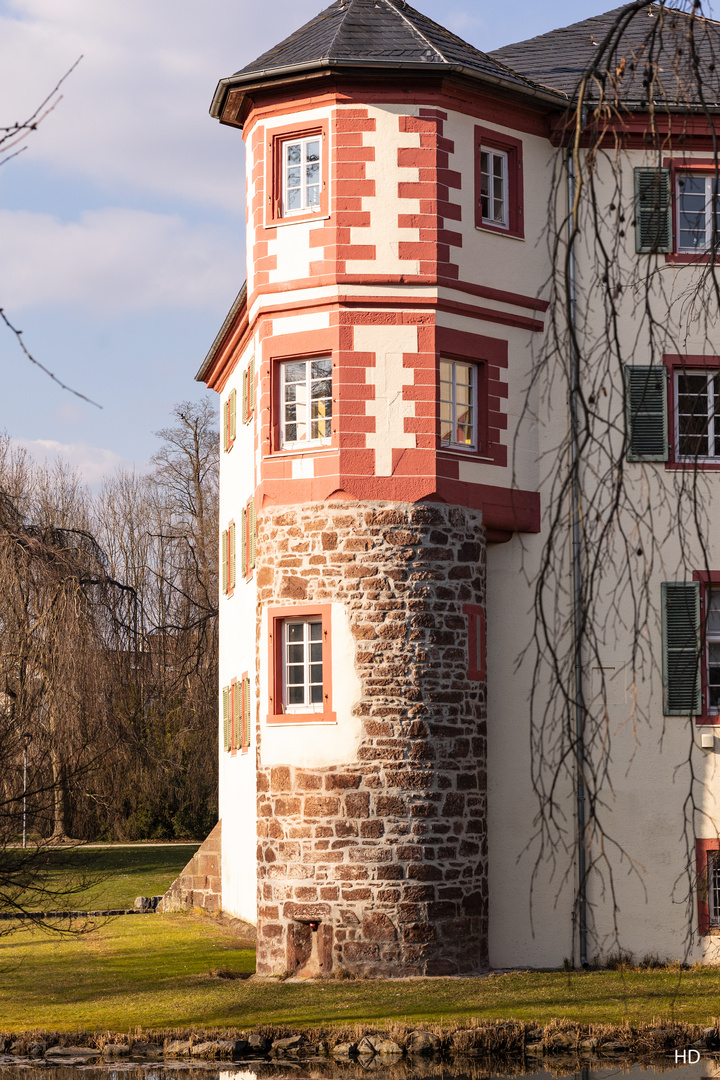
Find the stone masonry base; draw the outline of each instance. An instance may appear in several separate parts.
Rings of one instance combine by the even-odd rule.
[[[336,974],[341,970],[372,976],[475,974],[487,969],[486,695],[476,656],[470,660],[467,605],[485,606],[485,536],[479,512],[443,504],[333,503],[266,509],[258,516],[256,578],[258,590],[258,636],[262,606],[341,603],[345,607],[355,644],[354,664],[363,690],[352,712],[362,718],[362,735],[356,759],[335,767],[299,768],[292,764],[258,768],[258,974]]]

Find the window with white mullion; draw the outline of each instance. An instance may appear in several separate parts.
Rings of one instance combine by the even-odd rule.
[[[329,357],[295,361],[285,361],[280,365],[281,401],[281,445],[286,449],[310,443],[328,444],[331,436],[332,402],[332,363]]]
[[[720,376],[718,372],[712,371],[677,371],[675,378],[675,401],[677,441],[677,456],[679,460],[703,460],[720,458],[720,422],[717,418],[720,390]]]
[[[707,251],[713,244],[713,213],[715,217],[715,242],[717,243],[720,221],[720,206],[718,202],[718,182],[715,176],[689,173],[679,175],[677,181],[678,251],[687,253]]]
[[[308,211],[317,211],[320,207],[321,175],[321,140],[318,134],[310,137],[287,141],[282,144],[283,201],[283,215],[291,215]]]
[[[284,707],[286,712],[301,711],[321,712],[323,708],[323,659],[322,622],[319,618],[285,620],[283,627],[283,691]]]
[[[440,360],[440,431],[441,445],[468,450],[478,450],[477,427],[477,370],[475,365],[454,361]]]
[[[708,897],[709,921],[711,926],[720,926],[720,851],[709,851],[707,854],[707,875]]]
[[[481,174],[480,195],[481,209],[483,222],[504,228],[509,228],[508,201],[508,153],[481,146]]]

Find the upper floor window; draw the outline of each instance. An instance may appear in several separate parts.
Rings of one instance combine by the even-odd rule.
[[[522,141],[501,131],[492,130],[478,125],[475,129],[475,224],[477,228],[498,232],[518,238],[524,237],[523,164]]]
[[[458,361],[440,360],[440,435],[441,445],[459,449],[476,450],[478,446],[477,371],[476,365]]]
[[[330,357],[285,361],[280,364],[280,447],[291,449],[313,443],[320,444],[329,443],[331,435],[332,403],[332,363]]]
[[[309,137],[284,141],[282,145],[282,207],[283,217],[308,211],[316,211],[320,209],[321,175],[321,141],[320,136],[314,135]]]
[[[717,236],[720,219],[719,188],[714,166],[707,162],[684,160],[676,166],[672,161],[661,167],[638,167],[634,169],[635,231],[636,251],[640,253],[663,253],[678,261],[689,261],[707,254],[713,245],[713,232]]]
[[[312,123],[271,128],[268,134],[266,165],[267,202],[266,225],[275,226],[328,215],[329,209],[328,189],[329,167],[328,145],[329,125],[327,120],[321,119]]]
[[[714,175],[704,175],[696,173],[678,173],[676,180],[677,224],[677,251],[690,253],[708,251],[712,245],[714,228],[716,243],[720,217],[718,201],[718,181]]]
[[[697,459],[720,458],[720,417],[718,413],[720,405],[720,375],[717,370],[710,369],[706,371],[691,371],[675,370],[676,429],[676,454],[678,459]]]
[[[480,200],[482,220],[484,224],[492,224],[504,229],[508,229],[508,158],[507,153],[481,146],[480,156],[481,162]]]

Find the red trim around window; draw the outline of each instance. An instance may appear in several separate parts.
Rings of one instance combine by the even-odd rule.
[[[663,358],[663,363],[668,371],[667,396],[669,448],[668,459],[665,465],[667,469],[695,469],[705,471],[720,471],[720,457],[714,460],[678,460],[676,453],[677,437],[675,399],[675,374],[679,371],[690,372],[705,369],[715,369],[720,375],[720,356],[667,354]]]
[[[329,155],[328,151],[329,133],[328,119],[270,128],[267,133],[268,139],[266,146],[266,190],[268,194],[266,202],[265,227],[273,227],[279,224],[289,224],[302,221],[317,220],[328,216]],[[310,137],[317,134],[321,138],[321,185],[319,210],[287,215],[282,214],[282,150],[283,144],[294,139]]]
[[[468,617],[468,678],[473,681],[486,681],[486,636],[485,609],[480,605],[464,604],[463,613]]]
[[[235,730],[235,703],[238,687],[238,681],[236,677],[231,679],[229,688],[230,732],[230,747],[229,749],[231,756],[236,756],[238,747],[237,734]]]
[[[707,856],[709,852],[720,850],[720,839],[696,839],[695,843],[696,855],[696,889],[698,920],[698,931],[702,936],[711,933],[709,910],[707,871]]]
[[[269,670],[269,711],[267,717],[267,725],[286,724],[337,723],[336,715],[332,710],[332,661],[331,604],[317,605],[298,605],[268,608]],[[287,713],[283,712],[282,667],[282,624],[286,619],[309,618],[314,617],[321,618],[323,641],[323,712],[297,712]]]
[[[713,586],[720,588],[720,571],[709,570],[699,571],[695,570],[692,575],[692,579],[701,583],[700,596],[701,620],[701,645],[700,668],[702,713],[695,717],[695,725],[700,726],[720,725],[720,713],[712,713],[708,711],[708,687],[707,654],[704,627],[704,622],[707,610],[707,596],[709,588]]]
[[[677,200],[677,173],[697,172],[706,175],[718,175],[717,163],[711,159],[687,158],[677,159],[665,158],[663,162],[664,167],[670,168],[673,248],[677,245],[678,231]],[[706,264],[711,260],[708,252],[679,252],[674,250],[665,255],[665,262],[691,264],[695,263]],[[716,256],[715,263],[719,262]]]
[[[475,130],[475,226],[480,229],[524,239],[523,149],[522,141],[502,132],[476,125]],[[508,165],[508,227],[504,228],[483,220],[480,200],[481,180],[481,149],[483,145],[491,149],[507,153]]]

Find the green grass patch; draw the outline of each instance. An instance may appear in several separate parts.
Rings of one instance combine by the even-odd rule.
[[[136,897],[163,894],[198,849],[199,845],[190,843],[161,846],[143,845],[48,849],[38,856],[43,866],[43,879],[51,890],[61,893],[57,907],[68,907],[79,910],[132,908]],[[37,902],[30,893],[26,899],[30,908],[38,908]],[[62,894],[67,888],[73,891],[63,899]]]
[[[3,1029],[14,1032],[36,1028],[60,1031],[183,1028],[253,1028],[263,1024],[296,1028],[342,1025],[383,1026],[394,1021],[415,1025],[463,1026],[475,1021],[510,1018],[544,1024],[555,1018],[587,1024],[647,1024],[657,1019],[706,1024],[718,1012],[717,969],[699,968],[683,971],[516,972],[482,979],[383,981],[353,981],[298,983],[217,978],[217,970],[248,974],[254,967],[254,953],[210,918],[182,914],[120,917],[75,938],[39,930],[20,930],[0,939],[0,1013]]]

